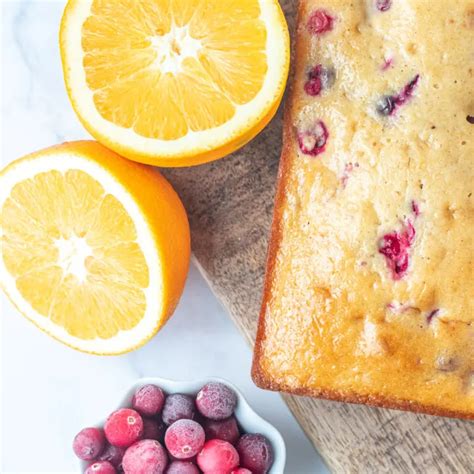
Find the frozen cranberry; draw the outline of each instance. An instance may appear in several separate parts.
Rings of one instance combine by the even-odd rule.
[[[115,468],[110,462],[106,461],[97,461],[89,466],[86,470],[84,474],[116,474],[116,471],[117,472]]]
[[[262,434],[245,434],[240,439],[237,445],[237,450],[240,457],[240,466],[249,469],[254,474],[264,474],[269,470],[273,462],[273,450],[269,441]]]
[[[315,156],[325,151],[327,142],[329,135],[328,131],[325,125],[322,121],[317,121],[312,128],[298,133],[298,141],[300,149],[303,153],[308,155]]]
[[[143,417],[143,428],[142,439],[152,439],[160,441],[166,429],[164,424],[160,419],[159,421],[154,419]]]
[[[235,448],[229,443],[225,441],[215,439],[206,442],[202,451],[198,454],[197,461],[199,467],[204,473],[215,474],[213,473],[222,474],[227,473],[239,465],[239,455]]]
[[[233,416],[227,419],[218,421],[206,419],[204,422],[204,428],[206,435],[206,439],[219,439],[235,444],[238,440],[240,436],[239,429],[235,418]]]
[[[237,397],[234,391],[224,384],[217,382],[210,382],[203,387],[198,393],[196,399],[196,404],[198,411],[205,417],[214,420],[222,420],[230,417],[233,413],[237,403]]]
[[[318,9],[311,13],[307,25],[307,27],[310,33],[316,35],[321,35],[333,29],[334,18],[324,9]]]
[[[97,457],[97,461],[107,461],[117,468],[119,468],[121,464],[123,456],[125,452],[125,449],[109,444],[107,444],[102,453]]]
[[[376,0],[375,5],[376,3],[376,7],[379,11],[384,12],[388,11],[391,7],[392,3],[392,0]]]
[[[140,440],[127,449],[123,458],[122,466],[125,474],[160,474],[164,473],[168,460],[166,452],[162,445],[157,440]]]
[[[149,384],[138,388],[135,393],[132,400],[132,407],[142,415],[147,416],[153,416],[161,412],[165,399],[164,393],[162,389],[154,385]]]
[[[416,232],[410,221],[408,221],[405,227],[399,232],[395,232],[384,235],[379,245],[379,253],[385,256],[387,264],[391,271],[393,279],[398,280],[404,276],[408,268],[409,262],[409,250],[414,240]]]
[[[181,459],[188,459],[198,454],[205,442],[205,432],[201,425],[192,420],[186,419],[180,419],[171,425],[167,430],[165,436],[165,445],[169,452],[174,458]]]
[[[141,437],[143,433],[143,421],[138,412],[132,409],[122,408],[112,413],[106,421],[104,427],[105,435],[110,444],[120,447],[128,447]]]
[[[252,474],[252,471],[249,470],[245,468],[238,468],[233,470],[232,470],[230,474]]]
[[[318,96],[323,89],[327,89],[332,86],[335,80],[335,74],[334,69],[330,68],[323,67],[323,65],[319,64],[312,68],[308,74],[308,78],[304,86],[305,91],[308,95],[313,96]]]
[[[169,466],[165,474],[199,474],[200,472],[196,465],[194,463],[187,461],[173,461]]]
[[[105,440],[103,431],[101,429],[90,427],[82,430],[76,435],[73,441],[73,449],[76,456],[82,460],[88,461],[93,460],[101,453],[105,445]]]
[[[182,394],[171,394],[166,398],[162,414],[162,418],[165,424],[170,425],[176,421],[180,419],[193,419],[195,414],[194,400],[190,396]]]

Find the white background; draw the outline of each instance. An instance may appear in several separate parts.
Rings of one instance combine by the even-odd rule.
[[[1,300],[1,393],[2,399],[0,472],[34,473],[74,472],[75,462],[71,447],[72,438],[79,429],[100,419],[113,409],[128,385],[140,376],[158,376],[185,380],[213,375],[227,378],[239,386],[253,407],[279,429],[286,440],[288,453],[287,474],[326,473],[320,459],[278,395],[257,389],[249,377],[251,352],[197,271],[192,266],[184,295],[174,317],[160,333],[143,348],[128,355],[116,357],[97,357],[78,353],[50,339],[22,317],[2,295]],[[20,156],[63,141],[88,137],[68,105],[62,79],[57,38],[63,2],[18,1],[2,1],[2,128],[2,166]]]

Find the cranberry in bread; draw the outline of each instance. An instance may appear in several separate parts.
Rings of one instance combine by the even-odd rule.
[[[299,394],[463,418],[474,418],[474,305],[473,301],[474,213],[474,0],[441,1],[413,0],[301,0],[300,5],[293,84],[285,116],[284,141],[263,300],[254,358],[253,376],[258,386]]]

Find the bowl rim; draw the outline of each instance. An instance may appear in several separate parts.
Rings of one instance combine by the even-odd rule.
[[[180,393],[194,395],[205,385],[210,382],[219,382],[225,384],[237,393],[238,402],[235,412],[235,416],[240,426],[244,427],[249,425],[254,426],[258,426],[258,430],[253,429],[251,432],[257,432],[262,434],[269,439],[273,447],[274,459],[272,466],[267,474],[283,474],[286,462],[286,448],[284,440],[279,431],[270,423],[256,412],[251,406],[239,388],[229,381],[223,378],[217,377],[209,377],[192,380],[176,380],[159,377],[142,377],[130,384],[115,406],[114,410],[124,407],[130,407],[132,397],[136,389],[144,385],[151,384],[157,385],[167,393]],[[78,463],[78,467],[81,473],[86,469],[88,462],[77,459]],[[105,418],[89,426],[103,428],[105,422]]]

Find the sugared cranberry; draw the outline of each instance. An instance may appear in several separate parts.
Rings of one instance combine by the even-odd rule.
[[[143,421],[138,412],[132,409],[122,408],[112,413],[106,421],[104,427],[105,435],[110,444],[120,447],[128,447],[140,438],[143,433]]]
[[[187,395],[176,393],[178,394],[172,394],[167,397],[165,401],[162,414],[162,418],[165,424],[170,425],[176,421],[180,419],[193,419],[195,414],[195,408],[193,398]]]
[[[125,449],[109,444],[107,444],[102,453],[97,457],[97,461],[107,461],[111,463],[114,467],[119,468],[121,464],[123,456],[125,452]]]
[[[413,95],[414,91],[419,83],[420,76],[418,73],[410,82],[403,87],[399,94],[395,95],[391,95],[383,96],[378,102],[376,108],[377,111],[380,115],[385,116],[393,115],[396,110],[401,106],[407,102]]]
[[[237,445],[237,450],[240,457],[240,466],[251,470],[253,474],[264,474],[269,470],[273,462],[273,450],[269,441],[262,434],[245,434],[240,439]]]
[[[249,470],[245,468],[238,468],[233,470],[232,470],[230,474],[252,474],[252,471]]]
[[[231,444],[235,444],[238,440],[240,436],[239,429],[235,418],[233,416],[227,419],[218,421],[206,419],[204,422],[204,428],[206,435],[206,439],[219,439],[230,442]]]
[[[388,11],[391,7],[392,3],[392,0],[376,0],[376,7],[379,11],[384,12]]]
[[[408,268],[409,262],[409,250],[414,240],[416,232],[410,221],[408,221],[406,225],[400,232],[394,232],[383,236],[379,245],[379,252],[386,257],[386,262],[392,273],[393,279],[398,280],[404,276]]]
[[[438,309],[434,309],[428,314],[427,319],[427,323],[430,324],[435,317],[436,317],[440,310]]]
[[[329,135],[328,131],[325,125],[322,121],[317,121],[312,128],[298,133],[298,141],[300,150],[305,154],[315,156],[325,151]]]
[[[307,27],[310,33],[316,35],[321,35],[333,29],[334,18],[324,9],[318,9],[311,13],[307,25]]]
[[[143,418],[143,430],[142,439],[152,439],[156,440],[161,441],[163,437],[166,430],[166,427],[162,421],[149,418]]]
[[[117,472],[115,468],[110,462],[106,461],[98,461],[92,464],[86,469],[84,474],[116,474],[116,471]]]
[[[323,67],[323,65],[319,64],[312,68],[308,74],[308,79],[305,84],[304,87],[306,93],[311,96],[315,96],[319,95],[322,90],[327,89],[332,86],[335,80],[335,74],[334,69],[330,68]]]
[[[188,461],[173,461],[169,466],[165,474],[199,474],[199,470],[197,466],[193,463]]]
[[[234,391],[224,384],[217,382],[210,382],[203,387],[198,393],[196,399],[196,406],[200,413],[205,417],[214,420],[222,420],[230,417],[233,413],[237,403],[237,397]]]
[[[174,458],[181,459],[188,459],[198,454],[205,442],[205,432],[201,425],[192,420],[186,419],[180,419],[171,425],[167,430],[165,436],[165,445],[169,452]]]
[[[93,460],[101,453],[105,446],[105,439],[103,431],[101,429],[90,427],[82,430],[76,435],[73,441],[73,449],[76,456],[82,460],[88,461]]]
[[[160,474],[164,473],[168,462],[168,458],[165,450],[161,444],[155,440],[140,440],[127,449],[123,458],[122,466],[125,474]]]
[[[132,407],[142,415],[147,416],[154,416],[161,412],[166,398],[162,389],[154,385],[149,384],[138,388],[135,393],[132,400]]]
[[[212,474],[216,473],[221,474],[228,473],[239,465],[239,455],[235,448],[229,443],[225,441],[215,439],[206,442],[202,451],[198,454],[197,461],[198,465],[203,472],[207,474]]]

